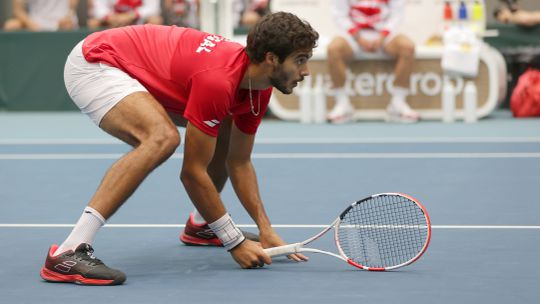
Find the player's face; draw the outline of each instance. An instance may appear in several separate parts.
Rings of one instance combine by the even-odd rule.
[[[283,63],[277,63],[270,77],[270,84],[284,94],[291,94],[294,88],[299,82],[303,80],[305,76],[309,75],[309,70],[307,66],[308,59],[312,56],[312,51],[297,51],[288,56]]]

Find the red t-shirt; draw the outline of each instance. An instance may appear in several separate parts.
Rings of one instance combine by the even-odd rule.
[[[242,131],[249,134],[255,133],[267,108],[272,88],[251,91],[255,112],[260,111],[258,116],[252,115],[248,89],[239,89],[240,82],[249,63],[249,59],[242,45],[225,40],[221,37],[191,29],[172,26],[144,25],[136,25],[97,32],[90,34],[83,43],[83,54],[88,62],[102,62],[120,69],[139,81],[163,106],[168,111],[182,115],[202,131],[212,136],[217,137],[220,122],[227,116],[232,115],[236,126]],[[257,107],[260,96],[260,109]]]

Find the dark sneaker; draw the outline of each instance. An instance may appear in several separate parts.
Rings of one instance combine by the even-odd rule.
[[[193,214],[191,213],[187,222],[184,230],[181,234],[179,238],[185,245],[194,246],[223,246],[220,240],[214,233],[210,227],[206,224],[201,225],[197,224],[193,221]],[[259,237],[256,234],[244,231],[242,231],[243,235],[248,239],[254,241],[259,241]]]
[[[66,282],[84,285],[118,285],[123,283],[126,279],[125,274],[120,271],[107,267],[102,261],[93,256],[93,248],[88,244],[83,243],[78,246],[75,251],[70,250],[56,256],[52,256],[58,247],[57,245],[52,245],[49,250],[44,267],[40,270],[40,275],[44,280],[52,282]]]

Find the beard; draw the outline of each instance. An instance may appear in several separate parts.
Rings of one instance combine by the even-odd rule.
[[[286,84],[290,81],[290,76],[280,67],[282,66],[278,66],[273,72],[271,76],[270,77],[270,84],[277,89],[282,93],[287,95],[292,93],[292,88],[291,88]]]

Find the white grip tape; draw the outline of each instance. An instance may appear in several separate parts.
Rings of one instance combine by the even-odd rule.
[[[219,238],[226,250],[231,250],[245,240],[244,236],[240,229],[237,227],[228,213],[227,213],[214,222],[208,224],[209,226],[216,235]]]
[[[302,244],[300,243],[294,243],[292,244],[276,247],[264,249],[265,253],[272,257],[277,256],[282,256],[296,253],[300,252],[301,247],[302,249]]]

